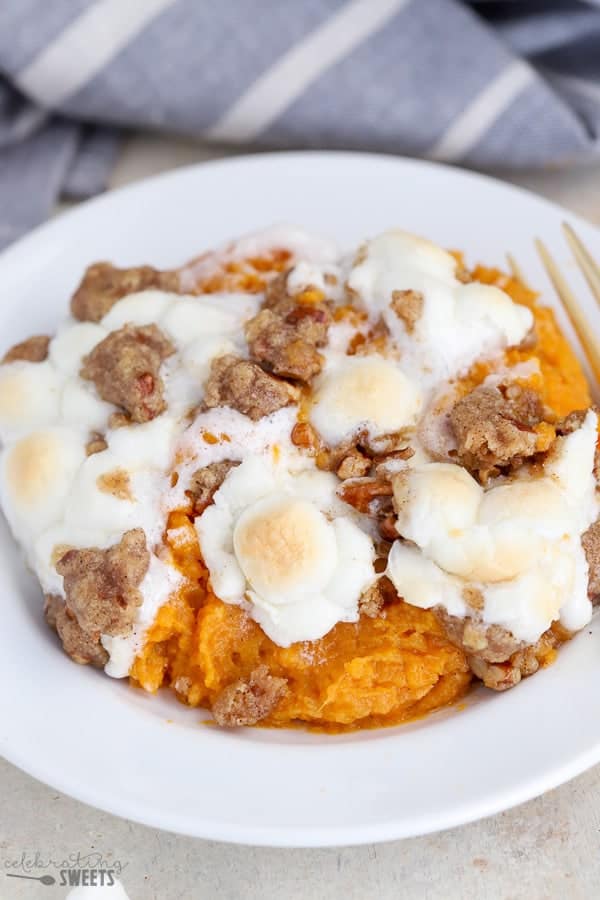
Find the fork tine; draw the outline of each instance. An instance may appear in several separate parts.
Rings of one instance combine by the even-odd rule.
[[[564,222],[562,227],[574,255],[587,281],[590,288],[598,303],[600,304],[600,268],[572,227],[568,223]]]
[[[596,338],[576,298],[556,263],[541,240],[536,239],[535,245],[544,266],[567,313],[598,383],[600,384],[600,344]]]
[[[514,257],[510,253],[506,253],[506,257],[510,271],[513,277],[521,283],[525,288],[530,288],[526,280],[523,272],[521,268]]]

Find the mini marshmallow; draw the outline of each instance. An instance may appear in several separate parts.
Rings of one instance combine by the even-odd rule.
[[[336,507],[335,478],[329,481],[330,493],[325,497],[325,481],[317,477],[319,484],[306,494],[309,475],[325,475],[329,473],[306,472],[295,477],[263,457],[251,456],[230,472],[214,497],[214,504],[208,507],[196,521],[196,529],[213,588],[219,597],[229,603],[247,604],[251,615],[273,641],[281,646],[322,637],[339,621],[357,621],[359,596],[375,579],[373,542],[348,513],[342,518],[331,518],[326,512]]]
[[[481,615],[484,623],[501,625],[522,641],[535,642],[556,618],[571,630],[578,630],[590,619],[591,607],[587,595],[587,563],[581,544],[581,535],[596,518],[598,511],[593,470],[597,431],[597,415],[590,410],[580,429],[560,439],[544,465],[544,475],[530,475],[525,468],[519,477],[484,491],[462,467],[436,463],[405,470],[393,478],[398,532],[418,546],[409,547],[396,541],[389,556],[388,573],[400,594],[411,604],[424,607],[442,605],[453,615],[464,616],[468,612],[460,591],[469,584],[477,588],[485,599]]]
[[[401,353],[402,368],[407,375],[431,387],[443,380],[453,378],[466,371],[479,358],[496,354],[507,346],[518,344],[525,336],[533,324],[532,312],[524,306],[514,303],[508,295],[495,286],[476,283],[464,284],[456,278],[457,261],[450,254],[428,241],[399,230],[391,230],[368,242],[348,276],[348,286],[360,299],[373,318],[382,317]],[[390,305],[395,291],[415,291],[423,296],[422,312],[410,333]]]
[[[33,431],[3,451],[0,463],[0,491],[3,509],[15,536],[28,546],[33,538],[61,518],[66,498],[73,482],[85,459],[84,445],[81,432],[76,430],[58,427],[50,427],[43,430]]]
[[[327,371],[317,384],[309,418],[325,441],[331,445],[338,444],[365,429],[371,437],[396,432],[414,425],[422,404],[421,394],[417,386],[410,381],[396,364],[378,357],[369,356],[365,357],[345,357],[338,365]]]
[[[64,379],[54,368],[49,361],[37,363],[22,361],[16,361],[0,367],[0,438],[5,442],[38,427],[58,423],[60,416],[60,400]]]

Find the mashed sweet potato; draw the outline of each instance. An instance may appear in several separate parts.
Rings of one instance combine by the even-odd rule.
[[[191,514],[184,509],[171,514],[165,540],[186,581],[186,587],[161,609],[130,674],[134,683],[149,691],[170,686],[184,704],[210,707],[224,687],[265,664],[274,676],[287,678],[288,693],[263,724],[274,726],[289,726],[300,723],[332,731],[394,724],[411,719],[457,701],[467,690],[472,677],[463,653],[447,640],[433,612],[412,607],[399,600],[386,606],[384,615],[373,619],[363,615],[356,624],[339,624],[322,639],[280,648],[240,608],[223,603],[212,593],[202,561]],[[530,385],[540,393],[545,403],[559,416],[590,405],[589,391],[579,362],[557,326],[552,310],[537,305],[535,295],[514,279],[494,269],[477,267],[472,274],[476,279],[502,287],[517,302],[527,305],[534,313],[538,341],[534,347],[509,350],[506,355],[508,364],[538,358],[542,374],[529,379]],[[258,290],[263,266],[253,261],[250,270],[227,271],[226,284],[241,274],[235,289]],[[476,366],[464,383],[472,385],[481,382],[489,371],[486,366]],[[555,435],[540,434],[540,450]],[[224,282],[216,277],[212,288],[222,287]]]
[[[175,560],[190,585],[177,598],[164,606],[148,633],[144,649],[135,662],[132,674],[133,680],[151,692],[166,684],[174,688],[180,700],[193,706],[210,706],[224,687],[240,677],[247,677],[259,664],[266,664],[273,675],[287,677],[289,690],[273,715],[263,723],[282,726],[301,721],[331,728],[378,726],[413,718],[456,700],[465,693],[471,678],[463,653],[447,641],[433,613],[398,602],[387,607],[385,618],[362,617],[357,624],[340,623],[322,639],[280,648],[238,607],[220,602],[210,590],[191,519],[183,511],[172,514],[167,535],[178,535],[171,545]]]
[[[578,359],[558,326],[553,310],[537,303],[537,294],[525,287],[517,280],[495,269],[478,266],[471,272],[474,278],[484,283],[494,284],[503,289],[514,301],[530,308],[534,316],[538,344],[528,349],[511,349],[506,354],[506,361],[509,366],[533,358],[539,361],[541,374],[532,385],[538,390],[544,401],[558,416],[563,416],[575,409],[586,409],[591,403],[588,385]]]

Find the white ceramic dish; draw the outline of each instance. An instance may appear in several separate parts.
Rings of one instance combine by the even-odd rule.
[[[446,828],[500,811],[557,785],[600,760],[600,627],[596,621],[560,652],[557,663],[503,696],[477,690],[461,706],[403,727],[341,736],[322,736],[296,731],[242,730],[230,733],[202,725],[202,711],[186,709],[168,696],[150,697],[89,668],[78,668],[64,655],[43,620],[39,593],[3,523],[0,527],[0,596],[3,600],[0,639],[0,753],[31,775],[85,802],[147,824],[200,837],[264,845],[321,846],[388,840]],[[570,275],[582,299],[588,297],[560,235],[560,221],[570,218],[600,256],[600,237],[592,227],[533,195],[483,177],[432,164],[371,155],[296,153],[247,157],[179,170],[101,197],[40,228],[0,257],[2,349],[33,331],[52,330],[86,264],[108,258],[119,264],[173,265],[225,239],[279,221],[293,222],[331,235],[348,244],[396,224],[450,247],[466,249],[469,259],[504,265],[504,250],[511,250],[549,303],[555,300],[533,252],[532,236],[544,237]],[[589,316],[600,328],[600,316],[587,298]]]

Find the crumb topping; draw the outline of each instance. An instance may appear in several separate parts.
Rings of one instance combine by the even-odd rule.
[[[287,683],[286,679],[275,677],[270,674],[267,666],[261,665],[251,672],[247,680],[239,679],[226,687],[214,701],[212,710],[215,721],[222,726],[228,727],[247,726],[256,724],[267,717],[275,708],[287,689]]]
[[[100,636],[84,631],[78,623],[74,615],[68,608],[62,598],[56,595],[46,595],[44,613],[48,623],[57,633],[62,643],[65,653],[75,662],[82,665],[89,664],[98,668],[103,668],[110,656],[100,642]]]
[[[175,352],[174,346],[156,325],[134,326],[126,325],[119,330],[112,332],[85,357],[80,376],[93,382],[102,399],[121,407],[133,422],[141,423],[151,420],[165,410],[164,387],[159,371],[162,361]]]
[[[283,380],[264,372],[258,364],[232,355],[226,355],[213,360],[204,395],[204,408],[209,409],[222,406],[229,406],[249,416],[254,422],[298,400],[299,392],[297,388]]]
[[[43,362],[47,357],[50,337],[46,335],[36,335],[12,346],[5,354],[1,363],[13,362],[18,360],[32,362]]]
[[[215,493],[221,485],[231,469],[239,465],[239,461],[229,460],[224,460],[220,462],[216,462],[197,470],[192,474],[188,490],[192,500],[194,513],[199,516],[211,502]]]
[[[107,262],[98,262],[88,267],[71,300],[71,312],[74,317],[82,321],[99,322],[110,310],[118,300],[127,295],[152,288],[175,292],[179,291],[179,277],[176,272],[160,271],[150,266],[143,266],[120,269]]]
[[[600,596],[600,518],[589,527],[582,537],[582,543],[589,569],[588,584],[588,594],[594,603],[597,603]]]
[[[323,358],[316,348],[325,344],[327,327],[326,322],[326,310],[309,307],[303,308],[298,306],[283,317],[277,314],[271,309],[264,309],[246,324],[246,336],[251,358],[275,374],[307,383],[322,370]]]
[[[364,591],[359,600],[359,610],[360,614],[371,618],[375,618],[384,614],[384,608],[387,603],[394,602],[397,598],[397,594],[393,585],[386,576],[382,576],[372,585]]]
[[[209,697],[220,725],[247,725],[268,719],[286,693],[287,666],[301,643],[307,657],[339,641],[367,666],[360,641],[370,632],[375,647],[391,638],[386,629],[399,606],[427,626],[428,648],[407,636],[422,648],[424,669],[443,647],[468,681],[467,666],[493,690],[507,689],[542,666],[562,638],[548,635],[553,622],[574,633],[589,619],[590,600],[600,596],[600,522],[593,483],[595,418],[585,401],[553,405],[548,386],[566,393],[571,375],[548,349],[552,329],[531,303],[514,302],[504,280],[487,280],[429,242],[396,230],[367,242],[354,258],[311,245],[304,234],[292,231],[293,247],[250,239],[202,257],[177,272],[97,263],[89,268],[72,299],[72,316],[52,339],[40,334],[9,349],[0,368],[1,498],[15,536],[25,545],[46,597],[45,615],[71,657],[122,678],[155,625],[170,659],[163,673],[190,704],[206,702],[198,693],[200,655],[191,669],[174,661],[211,605],[240,610],[248,634],[258,628],[267,649],[256,657],[223,650],[233,668]],[[390,693],[410,670],[388,677]],[[214,628],[225,648],[227,625]],[[168,605],[177,621],[171,642]],[[357,675],[355,700],[365,703]],[[444,682],[441,668],[431,683]]]
[[[543,406],[538,393],[515,384],[506,387],[479,387],[457,402],[450,413],[450,422],[457,442],[456,459],[483,482],[507,467],[517,467],[525,459],[534,455],[537,448],[537,436],[535,428],[544,418]]]
[[[85,634],[97,636],[101,634],[116,636],[127,634],[130,630],[142,598],[139,588],[149,566],[150,555],[146,545],[146,537],[141,527],[125,532],[119,543],[105,550],[94,548],[68,550],[56,565],[57,573],[63,577],[66,600],[66,606]]]

